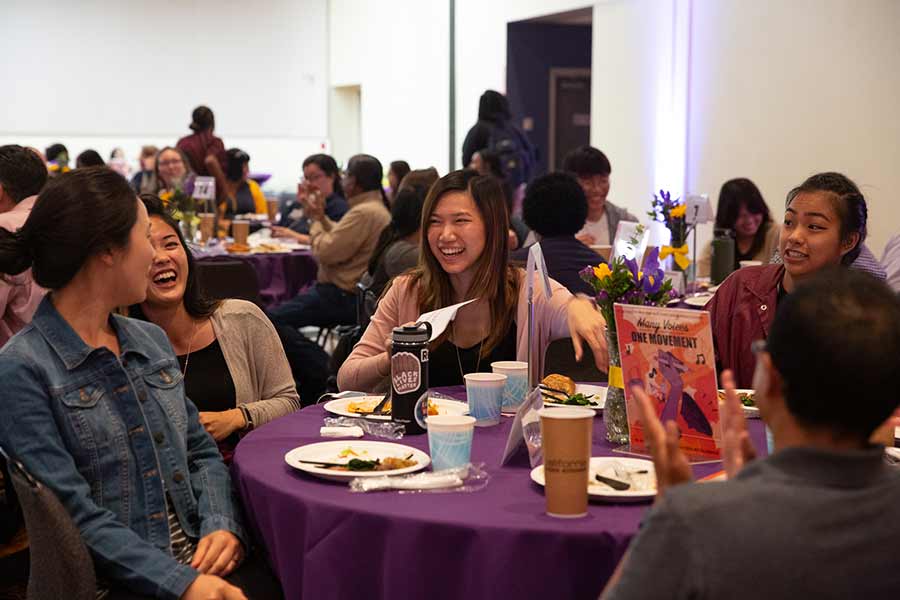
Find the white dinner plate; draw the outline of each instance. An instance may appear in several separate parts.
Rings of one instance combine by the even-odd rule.
[[[362,415],[349,411],[348,407],[351,402],[368,404],[367,410],[371,411],[381,400],[383,396],[363,396],[361,397],[352,397],[332,400],[324,404],[325,410],[335,415],[349,417],[364,417]],[[438,414],[445,415],[465,415],[469,413],[468,403],[442,398],[431,398],[430,402],[438,408]],[[390,415],[364,415],[367,419],[388,421],[392,419]]]
[[[285,461],[289,466],[321,478],[336,481],[348,481],[356,477],[374,477],[388,475],[397,475],[415,472],[423,469],[430,464],[430,457],[423,451],[406,445],[388,442],[340,440],[308,444],[295,448],[286,453]],[[391,457],[398,458],[405,458],[410,455],[416,464],[409,467],[387,471],[339,471],[299,461],[321,461],[333,463],[346,463],[355,458],[367,460],[383,459]],[[342,456],[348,449],[356,453]]]
[[[603,456],[605,457],[591,457],[588,490],[589,499],[606,502],[615,502],[619,503],[640,502],[653,499],[657,492],[655,472],[652,461],[634,458]],[[618,491],[596,480],[594,475],[599,474],[612,478],[624,480],[616,475],[616,468],[631,474],[634,481],[642,489],[633,489]],[[539,485],[545,486],[544,466],[540,465],[531,471],[531,479]],[[647,473],[637,473],[644,470]]]
[[[758,407],[754,406],[742,406],[745,418],[752,418],[756,419],[760,418],[759,411]],[[736,389],[735,391],[739,394],[743,393],[746,394],[755,394],[755,390],[751,389]],[[717,391],[721,394],[725,393],[725,389],[720,389]]]
[[[704,307],[708,301],[712,298],[713,294],[705,294],[697,296],[689,296],[683,299],[683,302],[691,306],[700,307]]]
[[[895,427],[895,438],[896,440],[900,440],[900,427]]]
[[[591,408],[599,412],[604,408],[607,394],[607,387],[585,384],[576,384],[576,393],[581,393],[587,396],[593,396],[590,400],[598,404],[595,406],[578,406],[576,407]],[[556,402],[548,401],[545,397],[544,405],[550,407],[565,407],[570,408],[575,405],[568,405]]]

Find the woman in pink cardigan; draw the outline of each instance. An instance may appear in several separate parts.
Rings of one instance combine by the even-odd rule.
[[[408,273],[397,277],[379,302],[378,308],[363,336],[339,371],[338,384],[341,390],[369,391],[381,386],[390,373],[389,347],[392,328],[417,321],[419,314],[472,299],[476,301],[461,308],[446,332],[432,343],[429,361],[429,382],[432,387],[461,384],[465,373],[491,371],[490,363],[499,360],[527,360],[527,303],[524,271],[508,265],[507,245],[508,215],[500,183],[494,177],[482,176],[471,170],[450,172],[432,186],[423,209],[423,230],[419,266]],[[572,337],[576,358],[581,359],[583,342],[591,346],[598,368],[606,371],[608,358],[604,333],[605,323],[591,300],[573,296],[562,286],[551,280],[551,298],[546,298],[539,285],[534,285],[534,308],[535,352],[531,353],[540,373],[545,347],[554,339]]]

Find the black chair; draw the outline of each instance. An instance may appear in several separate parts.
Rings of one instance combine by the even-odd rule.
[[[223,256],[200,260],[196,261],[197,276],[201,287],[208,298],[215,300],[231,298],[243,299],[262,307],[259,284],[256,272],[251,264],[241,260]]]
[[[584,343],[582,344],[583,354],[581,362],[576,362],[571,338],[561,338],[550,343],[545,352],[543,377],[553,373],[562,374],[567,376],[578,382],[602,383],[607,381],[607,374],[597,369],[591,348]]]
[[[73,521],[54,493],[29,474],[21,464],[11,459],[8,465],[10,476],[23,512],[30,545],[30,571],[27,594],[28,600],[41,600],[53,598],[65,598],[71,600],[94,600],[97,594],[96,578],[92,559]]]

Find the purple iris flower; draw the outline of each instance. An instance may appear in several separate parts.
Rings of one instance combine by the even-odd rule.
[[[660,268],[653,272],[644,271],[641,283],[641,288],[646,294],[651,295],[658,292],[663,282],[664,277],[664,273]]]
[[[593,267],[589,265],[578,272],[579,278],[588,283],[592,283],[594,278]]]
[[[191,197],[193,193],[195,184],[194,177],[190,176],[185,179],[184,184],[183,190],[185,194],[189,197]]]
[[[632,275],[633,281],[638,284],[639,281],[639,271],[638,266],[636,260],[632,259],[625,259],[624,261],[626,266],[628,267]]]
[[[608,300],[609,298],[609,294],[605,291],[601,291],[597,294],[596,298],[598,302],[604,302]]]

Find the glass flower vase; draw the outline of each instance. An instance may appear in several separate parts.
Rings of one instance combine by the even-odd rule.
[[[183,212],[179,225],[180,225],[181,232],[184,238],[185,242],[190,243],[194,242],[196,233],[196,225],[195,212]]]
[[[609,382],[603,416],[606,432],[606,437],[608,442],[619,445],[629,443],[629,429],[626,408],[624,388],[617,386],[622,384],[620,353],[616,333],[614,329],[607,329],[606,333],[608,346],[609,360]],[[617,372],[618,376],[613,375]]]

